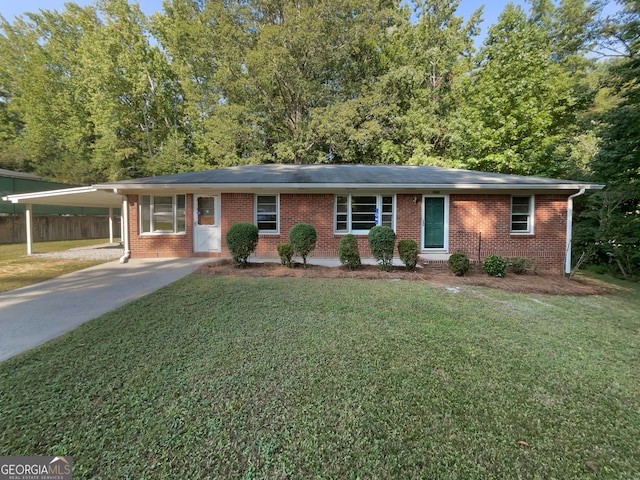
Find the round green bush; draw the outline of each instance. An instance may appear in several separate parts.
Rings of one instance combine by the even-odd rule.
[[[227,232],[226,237],[226,241],[236,267],[246,268],[248,258],[256,249],[259,237],[259,232],[258,227],[250,223],[240,222],[232,225]]]
[[[448,260],[448,267],[452,273],[457,276],[463,276],[469,271],[470,267],[470,262],[468,257],[464,253],[458,252],[451,255]]]
[[[417,244],[414,240],[410,239],[405,239],[398,242],[398,251],[400,258],[407,268],[407,269],[411,271],[415,270],[416,265],[419,257],[419,249]]]
[[[483,265],[484,272],[491,276],[498,277],[504,277],[506,273],[507,263],[504,258],[498,255],[490,255],[485,258]]]
[[[292,227],[289,233],[289,242],[293,248],[294,253],[302,257],[304,266],[306,269],[306,257],[315,247],[317,236],[315,229],[312,225],[305,223],[298,223]]]
[[[294,254],[293,248],[290,243],[280,243],[277,245],[277,249],[281,262],[281,264],[290,268],[292,265],[292,258]]]
[[[391,267],[393,263],[393,255],[396,236],[394,231],[390,227],[378,225],[372,228],[368,235],[368,241],[371,252],[380,265],[381,270],[388,271]]]
[[[528,273],[531,269],[532,263],[530,259],[526,257],[514,257],[509,260],[508,265],[511,271],[516,274],[524,274]]]
[[[339,259],[342,264],[347,266],[350,270],[355,270],[361,267],[361,259],[356,235],[350,234],[342,236],[339,242]]]

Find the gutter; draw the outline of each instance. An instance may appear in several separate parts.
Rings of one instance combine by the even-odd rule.
[[[571,275],[572,244],[572,234],[573,212],[573,199],[584,194],[586,189],[585,187],[581,187],[579,192],[569,196],[567,202],[567,214],[566,237],[566,248],[565,271],[565,275]]]
[[[543,183],[435,183],[431,184],[425,183],[407,184],[369,183],[205,183],[131,183],[98,184],[93,186],[100,190],[110,190],[121,194],[155,190],[160,191],[188,191],[189,193],[203,191],[237,192],[272,191],[296,193],[300,192],[349,191],[355,190],[378,191],[410,191],[443,190],[453,191],[458,190],[494,190],[498,191],[511,190],[530,190],[534,191],[547,190],[561,190],[603,188],[599,185],[562,183],[557,184]]]

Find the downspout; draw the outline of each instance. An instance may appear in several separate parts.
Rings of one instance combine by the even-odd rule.
[[[109,209],[108,225],[109,229],[109,242],[111,245],[114,241],[113,220],[113,209],[111,206]]]
[[[578,193],[568,196],[567,211],[566,240],[566,248],[565,271],[565,275],[571,275],[572,246],[572,233],[573,211],[573,199],[584,194],[586,189],[585,187],[581,187]]]
[[[122,204],[122,213],[121,220],[122,224],[121,226],[122,234],[124,245],[124,254],[120,258],[119,262],[122,264],[127,263],[131,255],[129,237],[129,225],[128,202],[127,195],[123,195]]]

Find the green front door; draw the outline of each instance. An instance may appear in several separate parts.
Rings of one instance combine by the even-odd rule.
[[[424,197],[424,249],[440,249],[444,248],[445,242],[445,197]]]

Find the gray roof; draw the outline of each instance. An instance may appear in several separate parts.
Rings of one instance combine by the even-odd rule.
[[[96,185],[100,189],[116,189],[127,190],[163,188],[191,188],[216,187],[225,190],[269,189],[278,190],[380,189],[397,190],[433,188],[444,189],[510,189],[577,190],[581,188],[592,189],[599,189],[604,186],[589,183],[528,176],[519,176],[426,166],[394,165],[341,165],[323,164],[311,165],[269,164],[267,165],[249,165],[129,180]]]

